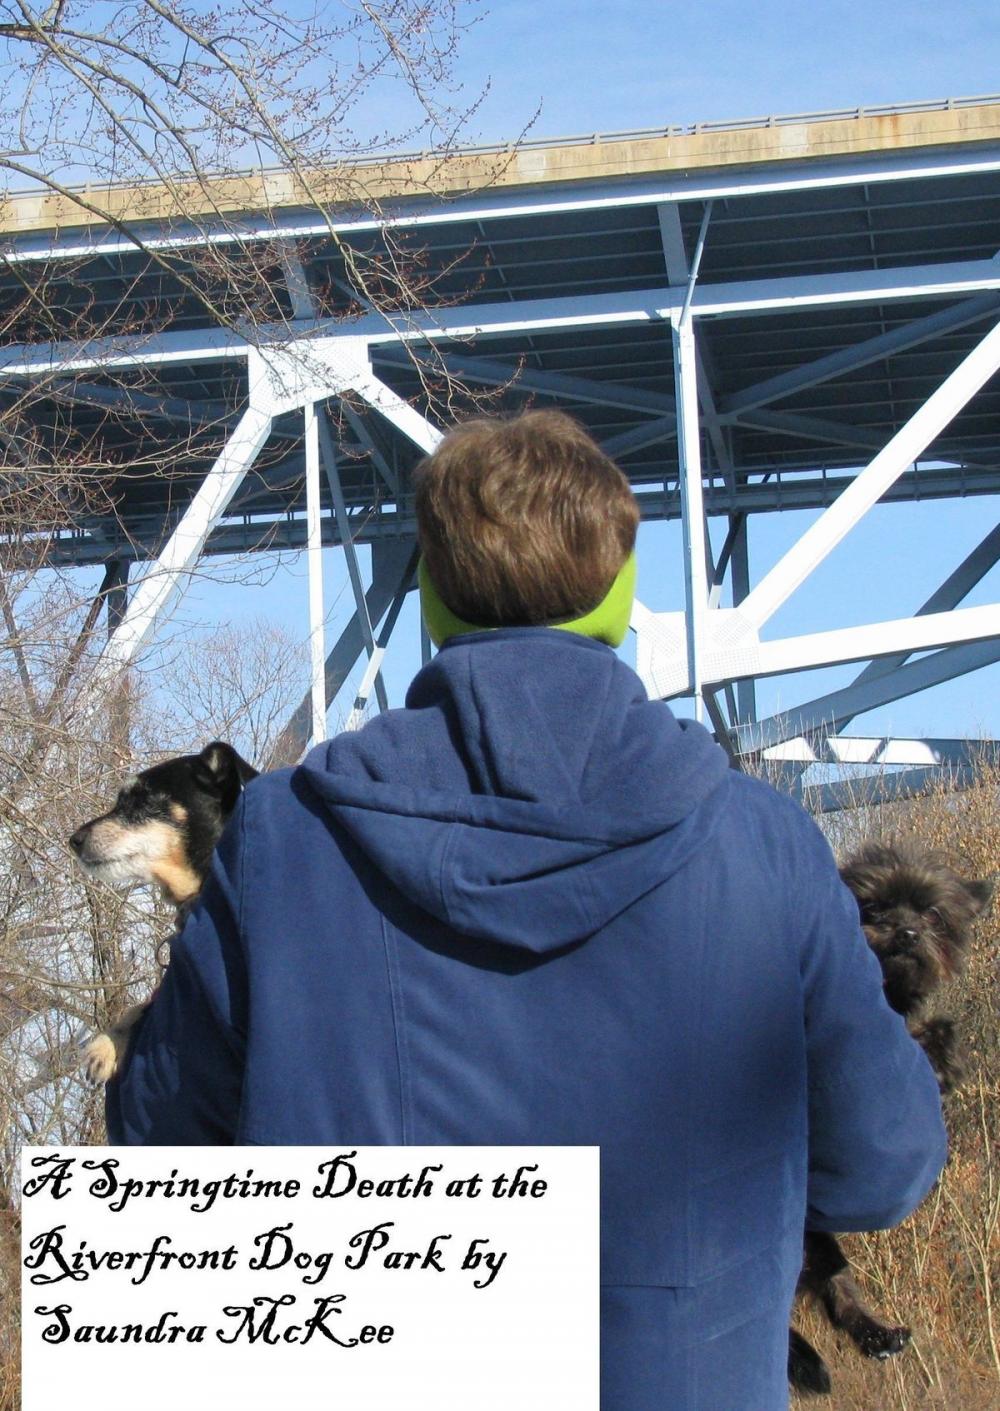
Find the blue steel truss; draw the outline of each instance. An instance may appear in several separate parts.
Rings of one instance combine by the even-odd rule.
[[[1000,494],[1000,123],[994,139],[610,177],[394,201],[381,224],[362,210],[330,218],[299,210],[141,229],[145,252],[107,229],[6,236],[0,249],[0,311],[19,297],[26,268],[45,261],[47,298],[86,303],[106,323],[104,343],[38,345],[11,327],[0,350],[0,406],[31,385],[34,435],[54,452],[65,419],[100,448],[113,511],[45,524],[57,563],[150,565],[113,637],[108,659],[119,666],[145,641],[193,556],[345,543],[359,616],[326,661],[327,700],[363,650],[370,659],[362,694],[374,689],[389,633],[375,631],[412,585],[413,467],[440,432],[426,383],[445,370],[470,387],[494,389],[498,410],[545,403],[571,408],[628,473],[645,519],[684,521],[687,606],[685,615],[637,614],[641,670],[661,695],[694,694],[735,757],[767,751],[800,770],[812,759],[836,759],[836,732],[872,706],[1000,659],[1000,609],[960,609],[962,599],[1000,555],[997,530],[910,620],[762,644],[759,627],[871,503]],[[248,259],[274,261],[279,322],[248,337],[210,322],[180,275],[214,239],[240,243]],[[384,247],[386,222],[395,240],[413,237],[439,306],[414,313],[365,313],[345,251],[371,256]],[[847,690],[758,722],[752,681],[762,675],[851,659],[870,663]],[[750,584],[746,543],[755,516],[793,508],[827,509],[816,535],[762,584]],[[948,748],[886,757],[917,770],[967,764],[969,750],[952,741]],[[704,516],[727,520],[725,547],[717,562],[706,563]],[[375,580],[365,596],[351,542],[376,545]],[[156,336],[130,331],[145,288],[160,313]],[[310,718],[299,712],[296,743],[322,731],[322,692]],[[320,450],[310,451],[302,408],[320,406]],[[319,455],[327,473],[312,479],[316,515],[307,515],[307,470]],[[175,276],[154,267],[149,250],[170,248]],[[910,113],[996,101],[989,99],[906,106]],[[159,446],[169,446],[169,474],[154,473]],[[719,608],[722,580],[730,579],[734,609]],[[728,127],[784,126],[775,118]],[[870,109],[814,119],[872,116]]]

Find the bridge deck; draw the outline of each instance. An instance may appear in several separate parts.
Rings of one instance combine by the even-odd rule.
[[[279,338],[304,332],[280,257],[293,239],[326,332],[357,332],[348,254],[371,259],[391,244],[410,253],[433,292],[431,321],[454,328],[471,306],[474,336],[434,336],[433,343],[472,389],[513,379],[496,404],[509,409],[531,400],[570,407],[621,460],[650,519],[679,515],[670,325],[654,296],[682,287],[709,200],[713,202],[696,296],[722,311],[698,318],[700,352],[715,414],[704,422],[706,507],[711,515],[828,505],[845,482],[919,407],[982,336],[1000,306],[1000,101],[959,101],[876,113],[820,115],[563,141],[348,166],[309,178],[329,208],[320,216],[287,174],[245,173],[178,195],[153,186],[88,190],[89,213],[68,195],[14,194],[0,204],[1,399],[9,408],[25,396],[35,454],[57,458],[68,443],[87,448],[112,503],[51,524],[64,561],[82,563],[152,555],[184,510],[247,399],[246,358],[221,345],[219,327],[240,330],[210,259],[214,241],[263,270],[267,297],[256,310]],[[270,441],[207,545],[208,553],[301,544],[305,534],[301,414],[278,417]],[[364,540],[411,528],[408,476],[417,450],[369,408],[361,408],[344,432],[341,473],[353,533]],[[958,413],[889,498],[995,494],[1000,487],[1000,384],[995,377]],[[130,356],[86,358],[86,347],[43,347],[24,282],[39,279],[68,336],[99,332]],[[370,350],[377,375],[416,406],[427,409],[426,390],[409,354],[384,339]],[[128,223],[141,247],[108,224],[107,215]],[[337,540],[332,512],[323,532]]]

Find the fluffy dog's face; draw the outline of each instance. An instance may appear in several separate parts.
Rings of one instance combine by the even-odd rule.
[[[991,882],[963,880],[937,855],[904,846],[867,845],[841,868],[841,875],[858,902],[863,930],[883,969],[886,997],[900,1014],[911,1015],[938,985],[955,975],[963,963],[975,919],[984,911],[992,894]]]
[[[155,766],[125,782],[111,811],[81,826],[68,841],[87,875],[107,881],[155,883],[177,906],[190,899],[200,889],[213,850],[245,784],[258,773],[227,744],[216,741],[198,755],[184,755]]]

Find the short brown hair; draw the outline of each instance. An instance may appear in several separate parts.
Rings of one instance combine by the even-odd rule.
[[[475,419],[456,427],[418,469],[416,477],[416,510],[420,543],[430,577],[445,604],[462,619],[485,627],[529,625],[572,619],[591,610],[601,601],[633,548],[640,514],[626,477],[574,419],[558,411],[531,411],[509,420]]]

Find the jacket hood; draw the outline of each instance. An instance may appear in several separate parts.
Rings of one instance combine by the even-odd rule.
[[[698,723],[677,720],[664,702],[649,702],[639,678],[607,646],[546,628],[519,628],[453,638],[413,680],[403,709],[388,712],[313,749],[300,767],[310,787],[385,877],[411,901],[462,934],[540,953],[583,941],[679,868],[712,826],[728,769],[727,757]]]

